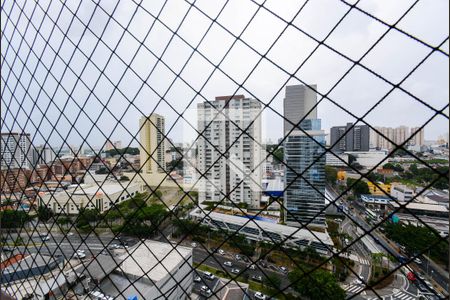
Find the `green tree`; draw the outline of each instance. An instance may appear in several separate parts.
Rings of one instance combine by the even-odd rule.
[[[337,174],[338,172],[336,168],[329,166],[325,166],[325,171],[326,179],[327,183],[328,183],[334,186],[336,184],[337,178]]]
[[[369,194],[369,188],[366,182],[359,180],[357,183],[356,180],[356,179],[351,178],[347,178],[347,187],[348,187],[352,186],[352,190],[355,195],[358,196],[362,195],[363,194]],[[355,181],[356,183],[355,185],[353,185]]]
[[[78,228],[89,227],[87,226],[91,224],[90,223],[96,222],[100,219],[100,215],[99,210],[95,208],[93,209],[81,208],[79,212],[78,216],[76,220],[76,225]]]
[[[273,155],[276,161],[281,162],[285,161],[284,160],[284,148],[280,148],[282,147],[278,148],[273,152]]]
[[[281,285],[281,281],[282,282],[280,277],[274,274],[270,274],[266,276],[265,275],[263,282],[264,285],[270,288],[279,289]]]
[[[37,214],[39,221],[44,222],[46,222],[50,220],[54,215],[53,211],[51,209],[44,205],[41,205],[38,207]]]
[[[292,288],[299,293],[304,296],[312,300],[319,299],[321,300],[326,299],[331,299],[336,300],[345,299],[345,294],[344,290],[340,287],[336,279],[332,273],[319,269],[316,270],[308,275],[306,275],[301,269],[296,269],[289,273],[288,278],[292,284]]]
[[[18,228],[23,227],[24,224],[30,220],[30,219],[29,215],[25,212],[23,211],[11,210],[0,211],[0,222],[1,226],[0,227],[5,229]]]
[[[122,181],[130,181],[129,177],[124,175],[122,175],[119,180]]]
[[[407,252],[411,254],[421,253],[425,251],[428,254],[435,260],[445,265],[448,265],[449,257],[448,255],[449,251],[449,245],[447,241],[443,240],[438,243],[436,243],[440,237],[438,232],[427,227],[417,227],[413,225],[406,225],[398,223],[387,223],[385,227],[386,235],[391,239],[404,246]],[[429,248],[431,244],[433,247]]]

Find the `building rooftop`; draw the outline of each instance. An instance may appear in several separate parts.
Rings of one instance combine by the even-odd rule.
[[[97,281],[100,281],[112,272],[122,260],[120,258],[107,255],[103,255],[99,254],[91,261],[84,264],[80,264],[76,269],[75,272],[79,274],[83,274]]]
[[[236,216],[213,212],[211,212],[207,215],[212,219],[218,221],[235,224],[240,227],[242,226],[249,227],[261,230],[267,232],[272,232],[284,235],[285,236],[291,236],[291,234],[293,238],[298,238],[313,241],[320,242],[330,246],[335,246],[331,238],[327,232],[316,231],[309,229],[302,229],[295,227],[264,221],[259,221],[255,219],[250,220],[240,216]],[[190,214],[204,214],[197,209]]]
[[[448,212],[449,210],[445,206],[433,204],[422,203],[412,202],[411,202],[406,205],[406,208],[411,209],[426,211],[441,212]],[[395,208],[399,207],[399,204],[393,201],[392,203],[391,201],[391,205],[395,207]],[[400,203],[403,204],[405,203]]]
[[[379,204],[386,204],[390,203],[392,199],[386,196],[375,195],[367,194],[363,194],[362,196],[361,194],[361,199],[363,202]]]
[[[166,277],[168,273],[175,268],[176,268],[186,260],[189,260],[192,255],[192,250],[193,249],[181,246],[176,246],[176,248],[170,244],[151,240],[147,240],[144,242],[138,243],[137,246],[128,250],[131,254],[126,253],[119,257],[123,261],[120,266],[119,270],[132,278],[135,277],[139,278],[142,277],[148,278],[151,282],[156,282]]]

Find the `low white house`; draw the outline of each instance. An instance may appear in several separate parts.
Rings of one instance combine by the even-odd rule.
[[[54,192],[40,192],[37,197],[39,205],[46,206],[56,213],[61,213],[70,215],[74,215],[78,214],[81,208],[87,208],[92,209],[96,208],[102,213],[122,202],[131,198],[137,194],[143,192],[143,186],[135,183],[128,185],[130,182],[119,183],[105,182],[104,184],[96,185],[98,184],[88,185],[84,184],[71,186],[65,190]]]

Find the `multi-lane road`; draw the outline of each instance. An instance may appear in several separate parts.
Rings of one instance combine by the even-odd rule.
[[[391,242],[381,233],[376,230],[372,230],[372,226],[366,223],[362,214],[362,209],[355,204],[353,210],[349,210],[349,214],[341,224],[341,230],[347,233],[355,239],[363,235],[365,235],[364,239],[361,239],[353,245],[350,249],[356,252],[357,255],[370,258],[374,248],[381,253],[389,254],[398,258],[402,256],[397,247]],[[421,270],[425,274],[430,277],[445,290],[448,290],[448,273],[446,274],[440,270],[432,263],[430,263],[426,257],[422,256],[419,259],[423,262],[419,264],[413,261],[409,261],[408,265],[414,269]],[[404,299],[414,299],[418,292],[414,286],[410,285],[406,277],[399,272],[395,276],[403,276],[407,284],[403,284],[403,289],[395,285],[395,281],[390,287],[393,292],[399,292],[403,290],[404,294]],[[359,275],[364,279],[369,278],[370,266],[361,265],[360,271]],[[392,299],[402,299],[400,292],[396,297],[393,293]],[[426,287],[424,294],[430,293],[434,293]],[[354,293],[360,292],[361,289],[352,288]],[[370,235],[366,235],[363,232],[371,231]],[[330,191],[332,196],[337,197],[333,191]],[[346,207],[350,205],[341,200]],[[347,290],[350,295],[351,291]]]

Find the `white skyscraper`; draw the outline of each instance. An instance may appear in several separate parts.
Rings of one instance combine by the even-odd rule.
[[[252,207],[259,207],[261,194],[261,181],[262,177],[261,160],[262,151],[261,142],[261,120],[260,116],[261,104],[256,99],[246,98],[242,95],[217,97],[215,101],[199,103],[197,107],[198,111],[198,131],[204,135],[199,137],[197,144],[198,150],[198,168],[201,174],[205,174],[199,181],[199,201],[220,201],[226,196],[224,202],[245,203]]]
[[[34,159],[33,150],[31,144],[30,134],[24,133],[17,133],[10,132],[6,133],[1,133],[1,143],[0,147],[1,151],[1,169],[11,169],[20,168],[29,169],[33,168],[34,163]]]

